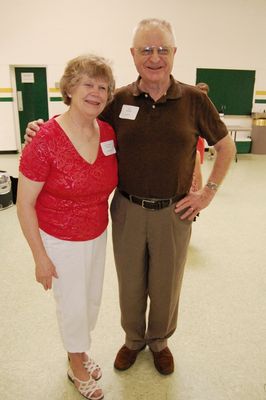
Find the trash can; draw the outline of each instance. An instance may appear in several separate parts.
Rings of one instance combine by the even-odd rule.
[[[265,113],[261,113],[258,118],[254,118],[253,121],[251,136],[252,138],[252,143],[251,152],[255,154],[266,154],[266,115]]]
[[[0,169],[0,210],[3,210],[7,208],[12,206],[13,204],[12,188],[11,181],[10,177],[6,171],[1,171]]]

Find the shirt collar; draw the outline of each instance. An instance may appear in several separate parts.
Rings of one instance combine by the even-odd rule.
[[[174,78],[171,74],[170,76],[170,85],[167,91],[166,95],[166,99],[177,99],[181,97],[182,96],[180,83],[174,79]],[[140,75],[136,81],[132,83],[131,89],[133,96],[139,96],[146,92],[144,92],[140,89],[139,84],[141,78]]]

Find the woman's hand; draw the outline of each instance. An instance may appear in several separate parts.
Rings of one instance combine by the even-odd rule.
[[[35,271],[36,281],[43,285],[44,289],[47,290],[52,288],[52,279],[54,278],[58,278],[58,277],[55,266],[47,255],[43,255],[45,256],[40,257],[36,260],[35,261],[36,265],[35,266]]]

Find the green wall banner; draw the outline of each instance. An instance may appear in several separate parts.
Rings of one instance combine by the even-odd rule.
[[[213,69],[197,68],[196,83],[205,82],[209,85],[210,89],[209,96],[219,112],[228,115],[250,115],[252,110],[253,97],[255,78],[255,70]]]

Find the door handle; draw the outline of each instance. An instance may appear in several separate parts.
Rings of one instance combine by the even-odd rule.
[[[23,104],[22,91],[17,91],[17,99],[18,107],[18,111],[23,111]]]

